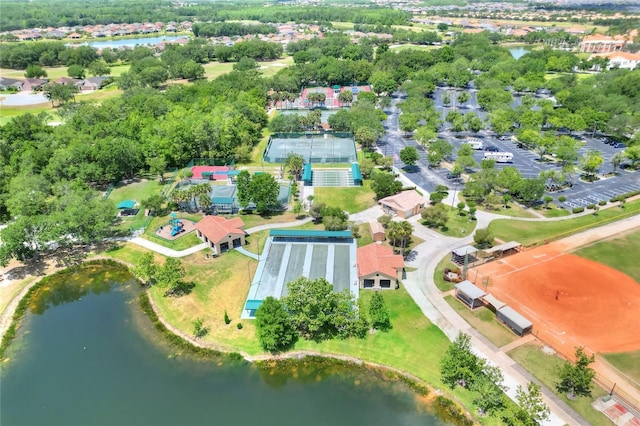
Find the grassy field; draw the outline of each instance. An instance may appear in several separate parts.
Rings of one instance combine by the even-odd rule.
[[[577,250],[574,254],[599,262],[621,271],[633,278],[636,282],[640,283],[640,264],[638,261],[638,249],[640,246],[640,232],[631,232],[624,235],[594,244]]]
[[[445,296],[445,301],[476,330],[478,331],[496,346],[501,347],[515,341],[518,337],[504,326],[498,322],[495,314],[486,307],[477,308],[472,311],[468,308],[454,296]]]
[[[622,372],[635,382],[636,387],[640,387],[640,351],[635,351],[631,352],[619,353],[602,354],[603,358],[614,367]]]
[[[269,77],[274,75],[281,69],[293,64],[293,57],[289,56],[284,57],[274,61],[270,61],[258,62],[259,66],[259,70],[264,77]],[[209,80],[214,79],[233,70],[233,63],[229,62],[223,63],[217,61],[213,61],[203,65],[205,71],[205,75]]]
[[[535,210],[544,216],[550,218],[557,217],[562,217],[570,215],[571,213],[570,211],[559,207],[552,203],[550,203],[546,209],[540,208]]]
[[[373,243],[373,238],[371,234],[370,224],[366,223],[361,223],[359,228],[360,238],[357,239],[357,243],[358,247],[360,247]]]
[[[314,190],[314,202],[320,203],[324,203],[329,206],[337,206],[351,214],[365,210],[376,205],[375,195],[371,188],[371,180],[364,180],[363,186],[357,187],[347,187],[343,188],[333,187],[316,187]],[[380,215],[383,215],[381,210]]]
[[[508,355],[516,361],[542,383],[551,390],[555,390],[555,384],[558,379],[557,372],[563,362],[562,358],[556,355],[548,355],[541,351],[541,345],[534,343],[523,345],[508,352]],[[581,397],[574,401],[570,400],[563,394],[561,395],[556,393],[561,399],[582,416],[593,426],[608,426],[612,424],[608,418],[600,412],[594,409],[591,405],[592,400],[606,394],[606,393],[601,387],[594,386],[593,393],[593,398]]]
[[[608,209],[600,210],[597,216],[591,214],[572,219],[558,221],[544,222],[530,222],[507,219],[496,220],[491,223],[489,228],[493,231],[494,236],[499,239],[505,241],[517,241],[524,245],[531,245],[535,243],[542,242],[546,239],[565,237],[570,235],[592,227],[606,224],[618,219],[631,216],[640,213],[640,200],[626,203],[625,208],[613,207]]]
[[[446,206],[448,214],[448,220],[445,226],[437,228],[430,228],[444,235],[457,238],[461,238],[472,233],[476,225],[476,220],[469,220],[468,212],[462,211],[461,215],[458,214],[458,209],[454,207],[453,210],[450,206]]]

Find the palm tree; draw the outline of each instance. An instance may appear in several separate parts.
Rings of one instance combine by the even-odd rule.
[[[208,211],[208,210],[213,204],[211,197],[207,194],[200,194],[198,197],[198,203],[203,211],[204,212]]]
[[[199,208],[199,203],[201,196],[209,196],[211,189],[210,185],[207,182],[202,184],[198,184],[190,188],[189,189],[190,195],[194,206],[196,210]]]
[[[406,244],[413,232],[413,227],[410,222],[404,221],[392,221],[388,224],[387,231],[387,235],[391,242],[394,247],[400,244],[402,252],[400,253],[404,254]]]

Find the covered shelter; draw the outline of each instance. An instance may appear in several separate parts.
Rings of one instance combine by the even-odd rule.
[[[506,325],[515,333],[520,336],[522,336],[527,333],[531,331],[533,325],[532,322],[527,319],[509,306],[504,306],[497,311],[497,315],[498,319]]]
[[[398,275],[404,266],[404,260],[403,256],[394,254],[392,248],[388,246],[384,246],[379,243],[371,243],[357,249],[358,280],[360,288],[371,289],[385,289],[398,288]]]
[[[117,208],[120,209],[131,209],[135,206],[136,202],[135,200],[123,200],[117,204]]]
[[[470,281],[466,280],[455,285],[455,291],[456,297],[462,301],[466,305],[470,308],[474,309],[482,305],[482,299],[487,293],[481,289]]]
[[[246,233],[243,229],[244,223],[241,218],[226,219],[220,216],[206,216],[195,225],[197,236],[203,241],[217,254],[227,251],[233,248],[240,247],[245,244]]]
[[[476,254],[478,250],[474,247],[470,245],[466,245],[455,249],[451,252],[451,261],[458,265],[463,265],[465,262],[465,256],[467,259],[467,263],[469,264],[474,262],[478,260]]]
[[[514,254],[520,251],[521,244],[515,241],[510,241],[495,246],[491,248],[484,251],[486,261],[488,261],[503,257],[504,256]]]
[[[386,214],[396,215],[405,219],[418,214],[424,206],[426,201],[416,190],[409,190],[407,191],[402,191],[399,193],[379,200],[379,203]]]
[[[489,293],[483,297],[484,302],[493,308],[493,311],[497,312],[499,310],[505,306],[506,306],[506,303],[501,301],[491,294]]]
[[[357,162],[353,162],[351,166],[353,180],[355,186],[362,186],[363,182],[363,177],[361,171]]]
[[[304,164],[303,168],[302,179],[304,183],[305,186],[311,186],[312,184],[312,166],[310,162],[308,162]]]

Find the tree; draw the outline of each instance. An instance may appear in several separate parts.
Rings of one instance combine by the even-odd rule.
[[[256,333],[259,341],[264,350],[271,352],[278,352],[286,349],[290,347],[295,343],[297,336],[296,332],[291,322],[289,315],[281,301],[269,295],[259,307],[256,312]]]
[[[90,63],[87,69],[90,75],[95,76],[108,76],[111,71],[110,67],[103,61],[98,60]]]
[[[58,102],[58,106],[67,103],[75,98],[75,94],[79,92],[78,86],[65,84],[49,83],[43,86],[43,93],[47,99],[51,101],[53,107],[55,107],[55,102]]]
[[[491,230],[488,228],[481,228],[477,229],[474,235],[474,241],[478,246],[482,248],[487,247],[491,247],[494,241],[494,237]]]
[[[288,169],[290,173],[294,176],[296,180],[300,180],[305,162],[303,157],[299,154],[291,152],[287,157],[285,161],[285,165]]]
[[[440,203],[436,203],[435,205],[429,207],[422,210],[421,215],[425,225],[432,227],[444,227],[448,220],[448,209],[444,204]]]
[[[545,183],[543,179],[537,178],[521,179],[516,186],[515,190],[520,200],[526,204],[531,204],[539,200],[542,195],[543,195],[545,187]]]
[[[251,189],[251,176],[247,170],[241,170],[238,175],[237,180],[237,189],[238,201],[241,207],[245,210],[252,198]]]
[[[457,215],[459,216],[462,215],[462,212],[466,205],[464,202],[459,202],[456,207],[457,207],[458,211]]]
[[[443,383],[447,385],[452,389],[457,385],[467,388],[470,388],[478,379],[482,374],[485,362],[471,351],[471,340],[470,335],[460,332],[456,338],[450,345],[441,359],[441,376]]]
[[[313,203],[310,207],[309,212],[310,216],[314,219],[314,222],[319,223],[322,219],[322,213],[326,207],[327,206],[323,203]]]
[[[356,302],[348,291],[338,292],[333,292],[333,285],[323,278],[312,280],[305,277],[301,277],[288,283],[288,294],[283,298],[283,302],[290,314],[292,324],[302,337],[309,340],[320,341],[335,337],[344,338],[352,336],[364,336],[368,327],[365,320],[358,315]]]
[[[355,131],[354,138],[356,142],[360,143],[363,149],[367,149],[373,147],[378,137],[377,133],[373,129],[366,127],[360,127]]]
[[[153,253],[148,252],[141,255],[137,264],[132,270],[133,274],[142,281],[144,286],[150,286],[154,283],[158,267],[154,260]]]
[[[260,213],[265,213],[268,211],[276,209],[280,206],[278,199],[279,191],[280,189],[278,183],[272,175],[268,174],[260,174],[253,177],[250,183],[249,189],[251,196],[251,200],[256,204],[256,210]]]
[[[601,152],[597,150],[588,150],[583,156],[580,161],[580,166],[588,177],[591,178],[595,175],[601,166],[605,162]]]
[[[392,216],[388,214],[384,214],[376,219],[384,228],[387,228],[389,223],[392,221]]]
[[[438,137],[437,131],[429,126],[420,126],[415,130],[414,138],[422,147],[426,147],[430,143],[436,141]]]
[[[374,169],[374,163],[372,159],[367,157],[364,157],[359,163],[360,170],[364,178],[369,178],[371,175]]]
[[[384,93],[390,94],[394,92],[397,88],[397,84],[393,77],[390,73],[386,72],[379,71],[375,72],[371,75],[370,82],[373,87],[373,91],[376,95],[380,95]]]
[[[478,377],[478,380],[474,382],[471,390],[475,391],[478,395],[474,398],[473,402],[478,408],[481,414],[485,414],[492,415],[501,410],[505,404],[505,394],[506,388],[503,384],[504,378],[499,368],[486,364],[483,369],[482,375]]]
[[[192,285],[183,281],[183,279],[186,274],[184,267],[179,259],[170,257],[166,259],[165,263],[157,269],[156,276],[156,285],[161,288],[166,289],[165,296],[170,295],[177,296],[185,293]]]
[[[618,167],[621,165],[625,158],[624,153],[620,152],[616,152],[618,153],[613,154],[610,160],[611,164],[613,168],[613,173],[616,174]]]
[[[338,99],[341,103],[346,104],[351,104],[353,101],[353,92],[350,90],[346,90],[341,92],[338,94]]]
[[[167,166],[167,162],[164,156],[158,156],[154,157],[147,158],[147,164],[149,167],[149,171],[152,175],[156,175],[159,177],[160,183],[164,183],[164,174],[166,170]]]
[[[85,77],[85,70],[83,66],[79,65],[72,65],[68,67],[67,72],[68,76],[73,78],[80,79],[84,79]]]
[[[640,164],[640,145],[635,145],[633,146],[627,147],[624,151],[624,156],[631,161],[631,167],[636,168],[638,164],[639,162]]]
[[[543,400],[540,386],[533,382],[529,382],[526,391],[520,386],[518,385],[516,392],[516,397],[519,407],[516,417],[520,422],[517,424],[534,425],[542,423],[549,419],[550,411]]]
[[[411,236],[413,232],[413,226],[408,221],[405,220],[401,221],[392,221],[388,224],[387,229],[387,236],[394,247],[399,245],[401,248],[401,253],[405,254],[404,253],[407,241],[410,240]]]
[[[195,339],[198,339],[204,337],[209,332],[209,328],[205,326],[204,325],[204,320],[201,318],[197,318],[197,319],[193,321],[193,335]]]
[[[402,189],[402,183],[396,180],[395,176],[390,173],[384,172],[377,172],[373,174],[372,179],[371,187],[376,195],[376,199],[378,200],[397,193]]]
[[[548,209],[548,205],[553,201],[553,197],[549,195],[545,195],[543,198],[544,204],[544,208],[547,209]]]
[[[45,69],[44,68],[40,66],[35,64],[30,64],[26,69],[24,74],[25,78],[45,78],[47,77],[47,73]]]
[[[575,354],[575,364],[565,360],[559,372],[559,382],[556,383],[556,389],[560,392],[567,393],[570,399],[574,399],[578,396],[584,396],[591,397],[592,381],[595,376],[595,370],[588,366],[595,361],[594,355],[588,356],[584,351],[584,347],[577,347]]]
[[[182,66],[182,77],[188,80],[192,81],[200,79],[205,76],[205,71],[204,67],[200,64],[193,60],[187,60]]]
[[[162,210],[164,204],[166,200],[162,195],[158,194],[154,194],[141,201],[141,206],[145,209],[149,210],[150,214],[154,214]]]
[[[385,331],[391,328],[391,325],[388,311],[385,304],[383,296],[380,292],[374,292],[369,305],[369,315],[372,328]]]
[[[400,151],[400,158],[406,165],[410,166],[414,166],[419,159],[419,155],[416,148],[412,146],[407,146]]]

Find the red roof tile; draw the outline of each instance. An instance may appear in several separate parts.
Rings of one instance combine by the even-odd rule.
[[[394,255],[391,247],[382,245],[377,243],[373,243],[357,249],[357,255],[358,273],[359,277],[366,276],[375,273],[381,273],[394,278],[397,274],[397,270],[404,266],[404,261],[402,255]]]
[[[199,231],[211,241],[215,243],[227,237],[227,235],[233,234],[238,235],[244,235],[246,231],[242,230],[244,224],[241,218],[237,217],[232,219],[228,219],[218,216],[206,216],[195,225],[196,229]]]

